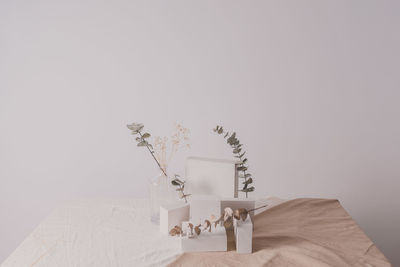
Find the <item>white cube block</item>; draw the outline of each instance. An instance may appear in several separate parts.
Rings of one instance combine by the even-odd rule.
[[[250,210],[255,208],[255,200],[250,198],[245,199],[233,198],[222,198],[221,201],[221,211],[222,211],[227,207],[233,208],[231,209],[234,210],[242,208],[245,208],[246,210]],[[254,213],[254,211],[251,211],[249,214],[251,218],[252,219],[253,219]]]
[[[182,252],[190,252],[213,251],[227,251],[227,238],[225,228],[222,226],[217,226],[217,228],[212,227],[212,231],[210,232],[206,231],[202,231],[199,236],[195,235],[195,237],[191,238],[182,238],[181,241]]]
[[[238,183],[237,162],[232,160],[212,159],[196,157],[189,157],[186,161],[186,185],[188,192],[193,194],[214,195],[221,197],[238,197]]]
[[[190,204],[190,219],[194,225],[201,223],[202,225],[207,218],[209,221],[211,214],[218,218],[221,214],[220,204],[220,200],[217,196],[203,195],[192,195],[189,200]]]
[[[234,219],[234,229],[235,237],[236,249],[237,253],[252,253],[252,240],[253,226],[251,218],[250,219],[249,215],[245,221],[239,220]]]
[[[169,234],[169,231],[176,225],[180,226],[183,220],[184,221],[188,221],[189,219],[190,212],[190,208],[189,204],[181,202],[173,202],[175,203],[164,204],[160,206],[160,232],[164,234]]]

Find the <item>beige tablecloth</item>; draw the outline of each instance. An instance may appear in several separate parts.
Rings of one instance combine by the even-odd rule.
[[[228,233],[230,243],[228,252],[222,252],[186,253],[182,255],[169,266],[280,266],[298,266],[302,267],[323,266],[391,266],[391,264],[343,208],[337,200],[317,199],[295,199],[283,203],[269,209],[255,216],[254,220],[253,249],[253,254],[237,254],[234,249],[234,245],[231,233]]]

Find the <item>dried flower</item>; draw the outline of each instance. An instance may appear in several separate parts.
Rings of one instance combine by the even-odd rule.
[[[174,225],[176,226],[170,230],[169,234],[172,236],[178,235],[182,235],[183,233],[182,229],[178,225]]]
[[[224,228],[230,228],[233,224],[233,218],[237,219],[237,220],[241,219],[245,221],[250,211],[254,211],[258,209],[266,207],[268,205],[264,205],[253,209],[247,210],[244,208],[237,209],[234,211],[229,207],[225,208],[223,213],[221,215],[217,220],[213,221],[216,217],[213,215],[210,216],[211,220],[204,220],[204,224],[203,231],[207,231],[211,232],[211,228],[212,224],[211,221],[213,222],[215,229],[219,223],[223,222]],[[178,226],[176,226],[170,230],[170,235],[174,236],[183,234],[182,229]],[[194,227],[194,231],[198,237],[201,233],[201,224]],[[188,226],[191,231],[190,239],[193,235],[193,224],[189,222]]]
[[[207,230],[207,228],[210,233],[211,231],[211,222],[209,220],[205,220],[205,225],[203,230]]]
[[[248,215],[248,211],[244,208],[240,208],[240,209],[235,210],[234,214],[234,218],[238,220],[241,219],[244,221],[245,221]]]
[[[160,163],[166,170],[168,165],[173,157],[180,149],[185,148],[190,148],[189,140],[190,130],[183,127],[180,123],[175,123],[173,135],[168,138],[167,136],[161,137],[157,136],[154,140],[154,150],[155,156]],[[171,146],[168,146],[168,140]]]
[[[201,229],[200,228],[201,224],[200,224],[196,226],[195,226],[194,230],[195,228],[195,233],[198,235],[202,234],[201,233]]]

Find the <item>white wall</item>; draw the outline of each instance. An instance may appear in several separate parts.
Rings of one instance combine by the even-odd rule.
[[[211,130],[217,122],[235,130],[246,147],[258,195],[275,195],[283,198],[308,197],[337,198],[396,266],[400,264],[399,248],[400,202],[400,128],[399,124],[400,46],[400,4],[395,1],[230,1],[132,1],[128,0],[106,1],[32,1],[4,0],[0,3],[0,263],[53,208],[67,200],[78,197],[137,197],[146,195],[146,179],[157,171],[147,152],[137,148],[125,125],[133,121],[143,122],[153,134],[169,135],[174,121],[179,121],[192,130],[192,155],[230,157],[230,150]],[[173,162],[173,170],[182,170],[184,153]]]

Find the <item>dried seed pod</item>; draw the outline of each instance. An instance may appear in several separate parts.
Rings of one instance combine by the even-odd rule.
[[[173,236],[177,235],[177,230],[174,228],[173,228],[169,231],[169,235]]]
[[[200,223],[197,227],[196,225],[194,229],[196,234],[199,235],[200,235],[201,231],[200,227],[201,225]]]
[[[208,229],[210,233],[211,231],[211,222],[209,220],[205,220],[205,226],[203,230],[207,230]]]
[[[240,209],[240,215],[242,220],[245,221],[246,220],[248,215],[248,211],[247,210],[243,208],[244,209]]]
[[[235,210],[235,216],[234,216],[237,220],[242,219],[244,221],[245,221],[248,215],[248,211],[244,208],[240,208],[240,209]]]
[[[182,228],[180,226],[176,225],[174,226],[176,227],[172,228],[176,230],[176,234],[179,235],[183,234]]]
[[[192,236],[193,234],[193,227],[194,227],[192,223],[189,223],[188,225],[190,229]]]
[[[239,220],[240,218],[240,211],[241,210],[237,209],[234,211],[234,215],[233,215],[236,220]]]

